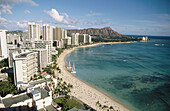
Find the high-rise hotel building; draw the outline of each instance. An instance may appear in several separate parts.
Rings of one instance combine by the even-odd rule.
[[[40,40],[40,28],[39,24],[35,24],[34,22],[32,23],[28,23],[29,27],[28,25],[29,29],[29,40]]]
[[[7,48],[6,35],[6,30],[0,30],[0,60],[6,58],[7,58]]]
[[[53,30],[52,26],[47,25],[49,24],[44,24],[43,27],[43,39],[49,41],[53,41]]]
[[[38,68],[38,52],[32,52],[28,51],[30,52],[26,52],[19,54],[13,54],[13,60],[14,58],[13,63],[14,61],[13,65],[14,77],[14,82],[16,86],[18,82],[28,83],[31,78],[32,78],[34,74],[37,74]]]
[[[72,38],[71,41],[72,39],[71,43],[72,41],[72,45],[79,45],[79,33],[73,33],[71,34]]]
[[[56,40],[61,40],[62,38],[62,32],[61,28],[57,27],[55,28],[53,28],[53,38],[54,42]]]

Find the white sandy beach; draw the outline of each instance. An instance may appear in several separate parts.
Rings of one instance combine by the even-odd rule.
[[[100,43],[84,46],[77,47],[70,49],[66,49],[59,57],[57,61],[57,63],[61,70],[61,74],[56,75],[58,76],[68,83],[72,84],[73,86],[73,88],[71,92],[71,95],[79,99],[91,107],[98,111],[102,110],[100,109],[102,108],[98,109],[100,108],[96,106],[96,102],[98,101],[103,105],[109,106],[113,106],[114,109],[120,111],[130,111],[130,110],[116,101],[112,99],[108,96],[103,93],[99,91],[95,88],[80,80],[76,77],[66,70],[65,66],[65,62],[64,58],[73,51],[77,48],[84,47],[89,47],[94,46],[100,44],[104,44],[119,43],[123,43],[121,42],[113,42],[109,43]],[[127,43],[132,43],[130,42],[124,42]]]

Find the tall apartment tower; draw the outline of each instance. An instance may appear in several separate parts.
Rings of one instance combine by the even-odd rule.
[[[0,59],[7,58],[8,54],[7,56],[7,48],[6,35],[6,30],[0,30]]]
[[[64,30],[64,35],[66,39],[67,37],[67,30]]]
[[[40,28],[39,24],[32,23],[28,23],[29,27],[29,40],[40,40]]]
[[[67,37],[67,30],[62,29],[62,39],[66,39]]]
[[[47,55],[48,58],[47,59],[49,65],[52,61],[51,51],[53,46],[53,42],[51,41],[24,41],[23,44],[25,48],[34,49],[46,49],[48,54]]]
[[[23,36],[22,34],[23,37],[24,42],[25,40],[29,40],[28,30],[24,30],[26,31],[23,31]]]
[[[61,28],[57,27],[55,28],[53,28],[53,38],[54,42],[56,40],[61,40],[62,38],[62,32]]]
[[[92,43],[91,36],[92,35],[88,35],[88,43]]]
[[[13,64],[14,77],[14,81],[15,85],[18,85],[16,84],[20,82],[27,83],[28,83],[31,78],[32,78],[34,74],[37,74],[38,68],[38,52],[24,52],[26,53],[17,54],[13,54],[14,63]]]
[[[51,41],[53,41],[53,30],[52,26],[47,25],[49,24],[44,24],[43,27],[43,36],[44,40]]]
[[[73,33],[71,34],[72,36],[72,40],[71,38],[72,45],[79,45],[79,33],[75,33],[77,34]]]

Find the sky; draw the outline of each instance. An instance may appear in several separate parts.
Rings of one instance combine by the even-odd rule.
[[[11,30],[28,30],[28,22],[33,22],[38,23],[42,27],[43,24],[48,24],[55,27],[57,26],[66,29],[76,29],[93,28],[97,28],[110,27],[114,30],[122,34],[131,35],[149,35],[166,36],[170,36],[170,0],[0,0],[0,29]]]

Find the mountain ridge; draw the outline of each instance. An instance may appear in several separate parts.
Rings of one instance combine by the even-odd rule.
[[[115,31],[110,27],[105,27],[103,28],[93,28],[81,29],[77,29],[67,30],[68,35],[69,34],[74,33],[86,34],[93,35],[98,35],[103,36],[101,35],[109,36],[113,36],[124,37],[128,37]]]

